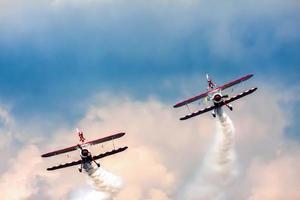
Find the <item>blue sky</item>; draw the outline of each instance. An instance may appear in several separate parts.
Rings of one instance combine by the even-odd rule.
[[[10,106],[13,113],[21,119],[39,116],[48,117],[60,117],[67,121],[79,117],[92,97],[99,92],[121,93],[137,99],[142,99],[152,96],[172,104],[182,97],[182,84],[199,91],[204,85],[193,85],[187,81],[199,79],[200,83],[204,83],[204,74],[208,72],[220,83],[250,72],[256,74],[255,81],[282,88],[299,85],[300,59],[299,5],[295,2],[266,1],[263,5],[258,1],[249,1],[237,3],[233,1],[216,5],[218,1],[208,2],[184,1],[166,2],[161,1],[145,2],[134,1],[128,2],[92,1],[88,3],[77,1],[56,1],[39,3],[33,0],[26,4],[18,1],[7,2],[2,9],[6,11],[0,17],[0,96],[1,102]],[[298,109],[300,103],[296,101],[294,106]]]
[[[73,130],[77,127],[84,131],[88,139],[97,138],[113,132],[124,131],[128,134],[116,144],[130,146],[127,152],[100,161],[103,167],[123,178],[126,183],[118,199],[181,199],[182,188],[191,183],[191,178],[199,173],[215,136],[215,122],[209,114],[183,122],[177,119],[187,111],[173,108],[174,103],[206,89],[205,73],[209,73],[216,83],[220,84],[248,73],[254,73],[255,77],[241,85],[240,89],[257,86],[258,90],[252,95],[233,103],[234,111],[228,113],[234,124],[236,132],[236,150],[239,174],[234,185],[229,186],[215,192],[231,199],[296,199],[299,195],[299,167],[300,160],[298,114],[300,110],[300,5],[298,0],[225,0],[42,0],[0,0],[0,150],[2,158],[8,161],[0,163],[0,198],[35,199],[66,199],[84,188],[84,176],[74,176],[74,167],[55,173],[48,173],[45,168],[74,158],[56,157],[51,160],[42,159],[40,155],[51,150],[78,142]],[[105,150],[99,145],[93,152]],[[200,191],[211,184],[201,184]],[[136,173],[141,168],[148,173]],[[14,188],[20,188],[17,194]]]

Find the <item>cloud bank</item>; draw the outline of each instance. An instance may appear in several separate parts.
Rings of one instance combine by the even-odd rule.
[[[84,130],[86,137],[91,139],[103,136],[113,132],[126,131],[127,135],[115,144],[120,146],[128,145],[129,149],[123,153],[101,160],[102,167],[123,178],[124,182],[124,187],[115,199],[160,200],[180,199],[184,188],[192,182],[194,176],[199,173],[199,167],[202,163],[210,145],[213,142],[215,123],[209,114],[188,121],[183,123],[177,119],[182,113],[155,99],[140,101],[125,97],[100,94],[96,102],[88,108],[84,117],[75,125]],[[271,199],[280,199],[284,196],[293,199],[299,198],[299,159],[300,149],[298,144],[284,137],[285,126],[289,123],[285,120],[285,112],[278,103],[280,97],[271,91],[267,89],[235,104],[235,112],[229,113],[236,126],[236,150],[240,173],[236,180],[230,187],[226,188],[225,199]],[[71,199],[75,192],[87,187],[84,176],[78,173],[76,167],[50,173],[44,170],[47,166],[80,157],[76,154],[67,156],[62,156],[49,160],[42,160],[39,155],[53,148],[62,147],[76,142],[76,135],[69,129],[58,127],[51,136],[45,137],[37,133],[33,133],[41,137],[38,142],[19,138],[19,143],[23,143],[22,148],[18,148],[15,157],[11,157],[7,154],[1,152],[1,156],[8,159],[8,164],[4,166],[0,176],[1,199],[40,199],[41,195],[45,199]],[[93,153],[112,148],[111,143],[92,148]],[[268,108],[265,107],[264,96],[273,97],[268,100]],[[20,128],[16,125],[12,125],[15,131]],[[16,187],[21,192],[15,193]],[[8,117],[14,119],[6,111]],[[10,144],[15,145],[15,139]],[[10,134],[15,135],[17,131]]]

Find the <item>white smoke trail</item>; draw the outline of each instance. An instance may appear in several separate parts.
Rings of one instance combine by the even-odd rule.
[[[93,173],[89,174],[88,175],[89,178],[88,179],[89,183],[93,186],[93,188],[97,190],[108,194],[107,200],[113,200],[115,196],[116,196],[122,187],[123,183],[121,178],[107,171],[101,167],[99,168],[97,168]]]
[[[122,179],[119,177],[107,171],[101,166],[100,168],[95,168],[87,172],[87,178],[88,184],[93,188],[82,188],[81,190],[77,190],[73,195],[74,196],[70,199],[77,200],[113,200],[116,196],[122,187],[123,183]]]
[[[205,157],[203,164],[201,168],[190,185],[188,185],[187,189],[184,195],[186,200],[220,200],[226,199],[225,193],[226,189],[230,186],[237,174],[236,157],[234,147],[234,132],[235,132],[233,124],[231,120],[223,111],[218,114],[217,129],[214,142],[211,148]]]

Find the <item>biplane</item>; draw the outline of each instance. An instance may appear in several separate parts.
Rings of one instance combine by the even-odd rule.
[[[61,154],[67,153],[73,151],[79,150],[81,159],[77,161],[69,162],[48,168],[46,169],[50,171],[64,168],[73,166],[80,165],[78,169],[81,173],[83,168],[86,172],[90,172],[96,169],[93,165],[94,162],[98,168],[100,165],[96,160],[122,152],[128,148],[127,146],[116,149],[115,150],[114,140],[124,136],[125,134],[124,132],[111,135],[98,139],[86,142],[86,140],[84,136],[82,131],[79,131],[77,128],[77,132],[79,139],[79,144],[69,147],[54,151],[41,155],[41,157],[48,157],[55,156]],[[90,146],[106,142],[107,142],[112,140],[114,149],[110,151],[100,154],[93,156],[90,150],[89,149]]]
[[[230,103],[234,101],[250,94],[257,90],[257,86],[230,97],[228,94],[222,95],[223,90],[227,89],[231,87],[249,79],[253,76],[253,74],[249,74],[244,76],[240,78],[229,82],[223,85],[219,86],[216,85],[209,76],[210,75],[206,74],[207,84],[208,84],[207,91],[203,93],[201,93],[191,98],[185,100],[174,105],[173,107],[176,108],[183,106],[187,106],[187,107],[190,112],[191,113],[179,119],[181,120],[185,120],[210,111],[212,111],[213,118],[222,113],[222,107],[225,106],[229,108],[232,112],[233,108]],[[199,110],[195,112],[191,112],[189,107],[188,105],[193,102],[194,102],[201,99],[205,99],[206,102],[212,101],[213,105],[207,107]]]

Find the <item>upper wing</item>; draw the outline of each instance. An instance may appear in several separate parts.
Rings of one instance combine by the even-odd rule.
[[[82,163],[82,160],[77,160],[79,161],[75,161],[68,163],[62,164],[48,168],[46,169],[49,171],[60,169],[73,166],[78,165]],[[127,149],[129,147],[124,147],[114,150],[101,154],[98,155],[93,157],[94,160],[101,159],[101,158],[109,156],[114,154],[119,153]]]
[[[209,92],[205,92],[205,93],[200,94],[188,99],[178,103],[172,107],[176,108],[179,107],[180,107],[184,105],[188,104],[200,99],[205,97],[207,96]]]
[[[238,79],[232,81],[223,85],[218,87],[218,89],[225,90],[225,89],[237,84],[238,84],[251,78],[254,74],[249,74],[247,75],[246,75]]]
[[[208,107],[192,113],[181,118],[179,119],[181,120],[185,120],[201,114],[212,110],[217,107],[215,105],[211,105],[213,106]]]
[[[63,153],[67,153],[68,152],[77,150],[78,146],[79,145],[76,145],[66,148],[58,150],[43,154],[43,155],[40,156],[42,157],[48,157],[61,154]]]
[[[91,141],[86,142],[85,144],[88,144],[93,145],[105,142],[119,138],[125,135],[125,133],[119,133],[112,135],[102,138]]]
[[[105,142],[119,138],[125,135],[125,133],[118,133],[113,135],[112,135],[102,138],[91,141],[89,141],[81,145],[83,145],[88,144],[93,145]],[[41,155],[43,157],[48,157],[65,153],[76,150],[78,149],[78,145],[76,145],[66,148],[54,151]]]

